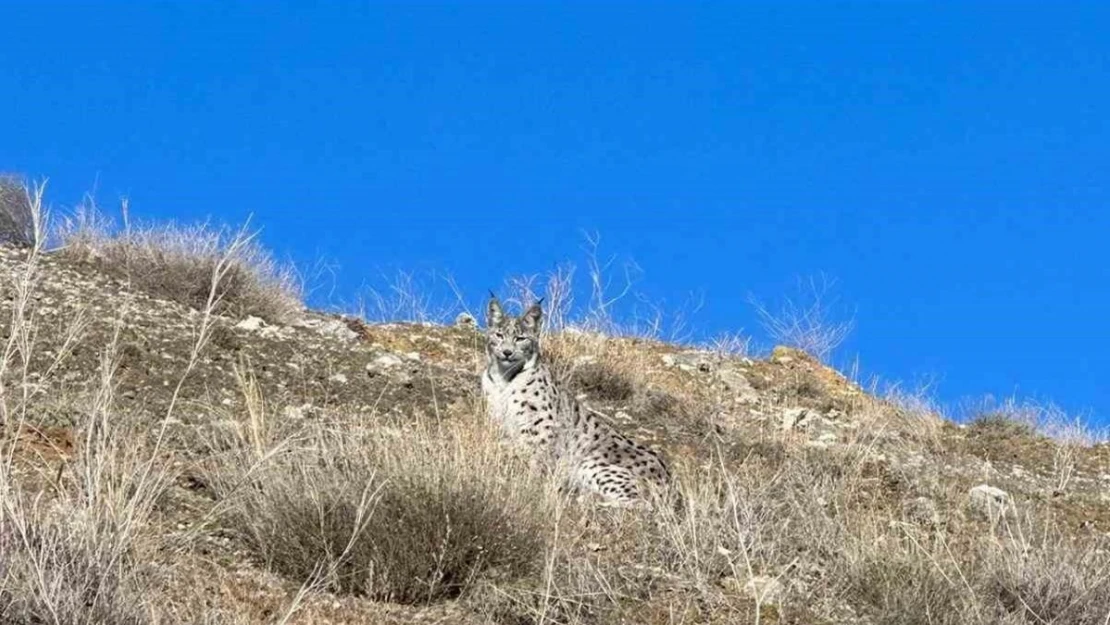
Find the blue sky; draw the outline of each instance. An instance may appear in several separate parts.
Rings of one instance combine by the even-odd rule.
[[[1110,181],[1110,4],[988,2],[542,3],[61,2],[7,2],[0,51],[0,169],[50,177],[54,206],[69,207],[94,186],[103,205],[128,195],[134,213],[147,218],[254,220],[269,247],[307,266],[323,258],[339,267],[329,303],[348,300],[392,270],[449,271],[474,302],[508,275],[546,271],[559,262],[582,259],[582,230],[599,232],[604,252],[635,260],[643,272],[637,288],[672,311],[700,292],[705,301],[692,326],[701,337],[743,327],[760,335],[748,294],[772,301],[804,276],[822,272],[837,279],[840,302],[855,314],[856,332],[836,358],[893,381],[934,378],[946,403],[986,393],[1044,397],[1105,424],[1110,412],[1110,262]]]

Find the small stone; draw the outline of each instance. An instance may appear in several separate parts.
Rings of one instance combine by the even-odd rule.
[[[676,360],[674,356],[670,354],[665,354],[661,356],[662,363],[667,367],[674,367],[676,363]]]
[[[330,376],[327,381],[340,384],[345,384],[349,381],[346,375],[342,373],[337,373]]]
[[[459,328],[470,329],[477,329],[477,321],[474,316],[466,312],[461,312],[455,317],[454,325]]]

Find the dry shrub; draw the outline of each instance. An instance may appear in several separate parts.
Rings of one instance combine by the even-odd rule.
[[[1107,539],[1076,538],[1063,535],[1057,525],[1029,516],[1005,522],[983,546],[982,592],[1011,623],[1062,623],[1081,625],[1103,625],[1110,616],[1110,557],[1107,553]]]
[[[139,427],[124,415],[115,412],[111,403],[111,363],[106,360],[101,371],[102,385],[95,397],[75,402],[77,443],[74,453],[46,466],[38,455],[25,449],[26,439],[11,435],[26,427],[22,421],[7,424],[0,456],[0,581],[0,623],[36,623],[125,625],[154,622],[158,603],[144,563],[160,539],[148,531],[155,504],[167,489],[171,476],[166,468],[153,464],[154,453],[141,443],[148,427]]]
[[[565,330],[561,332],[546,335],[541,340],[541,350],[554,374],[576,393],[584,393],[593,401],[628,401],[647,387],[648,354],[632,344],[632,339],[613,338],[603,334],[573,330]]]
[[[156,603],[150,591],[142,555],[157,540],[146,530],[154,504],[168,485],[168,476],[134,452],[133,432],[124,435],[117,431],[83,447],[70,466],[73,478],[57,485],[56,489],[33,493],[18,485],[6,464],[0,470],[0,553],[4,553],[0,569],[0,623],[74,623],[135,624],[152,622]],[[101,427],[103,422],[86,427]]]
[[[901,503],[919,495],[883,462],[872,457],[865,444],[825,450],[796,448],[780,457],[748,456],[738,463],[723,458],[706,465],[691,459],[677,465],[682,506],[657,506],[650,514],[581,508],[565,511],[548,549],[544,575],[513,585],[503,585],[481,595],[486,602],[477,608],[498,623],[688,623],[775,622],[972,623],[1103,623],[1110,610],[1110,558],[1105,537],[1066,537],[1063,527],[1031,511],[992,524],[960,515],[962,491],[942,494],[938,507],[951,512],[939,527],[903,515]]]
[[[806,352],[823,362],[827,362],[832,353],[848,338],[854,327],[854,318],[850,316],[844,318],[837,310],[837,299],[834,295],[835,281],[823,276],[798,281],[798,293],[793,297],[784,298],[777,307],[771,308],[753,296],[748,297],[765,330],[774,341]]]
[[[576,366],[566,367],[566,372],[561,378],[568,388],[576,394],[586,394],[590,399],[598,401],[626,401],[632,398],[636,391],[633,381],[629,379],[627,373],[618,368],[595,362],[584,362]],[[553,363],[558,367],[561,363],[555,358]]]
[[[295,581],[313,580],[331,591],[402,603],[424,603],[458,596],[480,578],[512,580],[533,572],[543,547],[542,524],[545,497],[537,481],[528,479],[526,469],[507,457],[485,429],[474,424],[439,428],[415,426],[402,429],[317,426],[283,434],[265,418],[260,402],[255,399],[249,423],[221,444],[231,448],[212,469],[211,481],[222,500],[224,522],[265,565]]]
[[[968,425],[968,431],[977,436],[1001,438],[1028,437],[1036,434],[1034,426],[1011,413],[997,412],[991,412],[975,416]]]
[[[9,405],[8,393],[0,392],[4,414],[14,417],[0,431],[0,562],[0,623],[104,623],[109,625],[153,622],[156,600],[149,587],[143,557],[158,541],[147,529],[155,506],[171,479],[168,470],[153,462],[154,454],[142,443],[146,429],[113,409],[114,363],[110,344],[96,373],[100,383],[93,397],[54,396],[55,403],[68,402],[68,413],[74,415],[75,449],[31,450],[21,432],[36,429],[23,419],[28,407]],[[17,380],[49,380],[43,372],[24,368]],[[3,372],[15,361],[29,358],[7,351]],[[11,321],[23,327],[32,321],[16,313]],[[45,397],[23,396],[11,402],[45,401]],[[12,334],[35,333],[25,326]],[[61,453],[56,462],[43,460]],[[55,363],[46,362],[47,371]],[[30,287],[20,293],[34,292]]]
[[[41,311],[40,281],[43,238],[38,236],[10,280],[0,283],[8,311],[3,323],[4,348],[0,353],[0,623],[74,625],[185,622],[168,603],[167,588],[158,581],[157,568],[173,558],[170,539],[159,525],[159,510],[174,476],[173,463],[165,462],[164,433],[174,415],[173,403],[152,435],[149,415],[121,412],[115,403],[121,322],[107,341],[93,339],[80,313],[62,328]],[[59,375],[78,346],[100,351],[99,366],[81,369],[82,375]],[[211,323],[211,309],[206,307],[185,375],[194,369]],[[35,225],[46,232],[42,206],[42,186],[28,194]],[[43,429],[34,420],[45,413],[64,415],[63,424]],[[207,279],[211,286],[222,274],[219,262]],[[190,588],[179,588],[173,594],[195,597]]]
[[[61,229],[62,254],[93,263],[108,274],[127,281],[134,287],[156,297],[174,301],[201,311],[208,306],[213,274],[218,269],[223,273],[216,294],[214,312],[235,317],[256,316],[274,323],[286,322],[295,317],[303,308],[299,279],[291,266],[279,264],[257,241],[255,233],[201,224],[189,226],[174,224],[129,224],[123,229],[117,229],[94,208],[84,207]]]
[[[36,203],[32,190],[21,178],[8,174],[0,174],[0,243],[26,247],[34,246],[40,230],[37,222],[40,211],[36,209]]]

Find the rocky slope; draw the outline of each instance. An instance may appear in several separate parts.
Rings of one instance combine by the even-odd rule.
[[[578,395],[622,430],[662,450],[692,493],[713,470],[739,477],[751,499],[765,483],[768,495],[755,513],[779,543],[761,553],[759,570],[738,566],[733,556],[744,544],[693,545],[689,551],[725,563],[693,566],[678,559],[651,561],[649,580],[634,579],[635,563],[607,553],[619,549],[620,532],[596,519],[579,531],[584,560],[602,571],[609,557],[621,590],[582,612],[552,610],[549,616],[487,607],[474,593],[421,605],[401,605],[320,589],[312,590],[292,618],[300,622],[738,622],[837,622],[895,622],[890,615],[917,609],[909,599],[901,608],[884,599],[905,591],[884,573],[871,582],[883,591],[869,594],[857,565],[820,552],[837,544],[805,544],[788,526],[809,522],[794,515],[816,509],[833,523],[858,523],[875,533],[834,539],[859,550],[867,535],[917,554],[907,541],[971,544],[1013,519],[1031,517],[1069,541],[1093,545],[1086,553],[1104,553],[1110,525],[1110,448],[1055,442],[998,419],[962,427],[876,396],[799,351],[779,347],[766,358],[748,358],[644,340],[612,338],[568,331],[550,339],[550,353]],[[146,296],[87,264],[47,255],[38,260],[27,310],[31,333],[13,312],[26,271],[25,251],[0,248],[0,329],[9,346],[24,342],[34,348],[9,350],[4,384],[7,400],[4,447],[13,450],[12,474],[28,493],[49,493],[89,437],[85,413],[99,391],[106,352],[115,365],[111,411],[137,424],[136,447],[161,438],[155,452],[174,477],[149,522],[153,532],[170,538],[149,555],[166,605],[206,622],[266,622],[278,620],[304,582],[275,573],[218,521],[217,501],[205,468],[221,430],[234,429],[250,406],[242,381],[249,371],[272,419],[292,424],[348,419],[402,429],[418,422],[455,419],[480,411],[481,338],[474,326],[381,325],[310,311],[289,325],[272,325],[256,318],[214,318],[199,353],[192,355],[205,322],[204,312]],[[982,622],[1087,622],[1075,606],[1091,599],[1077,590],[1068,602],[1026,608],[1039,590],[1018,588],[1016,599],[976,599]],[[1101,556],[1070,564],[1101,571],[1107,559]],[[938,610],[959,599],[960,584],[953,584],[952,599],[937,599]],[[1075,587],[1092,592],[1104,587],[1086,577]],[[829,576],[858,574],[862,581],[843,584]],[[929,570],[927,550],[920,551],[921,570]],[[679,518],[674,527],[701,521]]]

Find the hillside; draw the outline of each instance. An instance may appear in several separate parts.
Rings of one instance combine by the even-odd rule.
[[[356,318],[296,310],[268,320],[226,307],[189,305],[163,297],[111,263],[111,256],[50,253],[0,246],[0,323],[5,349],[0,378],[3,426],[0,442],[0,623],[1024,623],[1099,624],[1110,621],[1110,447],[1045,437],[1007,414],[988,415],[959,427],[903,398],[878,396],[798,350],[780,346],[764,359],[567,328],[546,337],[544,349],[583,400],[620,429],[664,452],[677,476],[682,505],[659,504],[654,510],[627,510],[562,499],[500,445],[485,425],[478,381],[484,358],[480,331],[474,325],[368,324]]]

